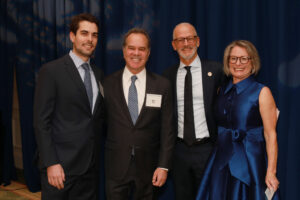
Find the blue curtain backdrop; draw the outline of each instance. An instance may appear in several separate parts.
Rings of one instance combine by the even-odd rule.
[[[31,191],[39,190],[39,183],[38,170],[34,167],[33,160],[36,147],[32,124],[32,115],[33,97],[36,75],[41,65],[46,62],[61,56],[68,52],[71,47],[68,28],[71,16],[83,12],[89,12],[98,17],[101,23],[99,41],[94,59],[97,65],[108,75],[124,66],[121,49],[121,42],[123,34],[129,29],[135,26],[140,26],[149,31],[152,41],[151,55],[147,66],[149,70],[160,73],[169,66],[177,62],[177,55],[171,48],[172,32],[175,25],[184,21],[194,24],[200,37],[200,44],[199,53],[200,57],[216,60],[221,62],[224,49],[229,42],[236,39],[246,39],[252,41],[258,49],[261,58],[262,66],[258,79],[270,87],[272,91],[280,112],[278,124],[278,134],[279,150],[278,171],[282,199],[297,199],[299,189],[300,171],[300,156],[298,147],[300,143],[300,120],[300,77],[300,0],[173,0],[112,0],[108,1],[92,0],[1,0],[0,39],[1,99],[1,125],[4,131],[1,136],[1,183],[8,183],[15,175],[12,153],[11,118],[13,74],[14,67],[16,71],[19,96],[24,166],[26,183]],[[169,179],[160,199],[173,199],[172,184]]]

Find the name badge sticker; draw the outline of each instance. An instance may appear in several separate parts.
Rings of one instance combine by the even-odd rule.
[[[161,107],[162,95],[156,94],[146,94],[146,106],[149,107],[154,107],[159,108]]]

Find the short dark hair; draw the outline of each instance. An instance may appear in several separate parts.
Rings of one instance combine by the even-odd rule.
[[[87,21],[93,23],[95,23],[97,26],[98,31],[99,29],[99,23],[98,19],[94,16],[88,13],[82,13],[72,17],[71,20],[70,26],[69,28],[70,32],[73,32],[76,36],[76,33],[79,27],[79,23],[82,21]]]
[[[146,30],[142,28],[140,28],[136,27],[131,29],[124,35],[123,40],[122,46],[125,47],[126,45],[126,41],[129,36],[129,35],[134,34],[140,34],[144,35],[147,39],[148,43],[148,47],[150,50],[151,46],[151,42],[150,37]]]

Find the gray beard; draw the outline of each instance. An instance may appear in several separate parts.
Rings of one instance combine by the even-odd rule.
[[[197,50],[197,48],[193,48],[193,53],[192,54],[187,56],[188,55],[183,55],[179,50],[178,53],[180,56],[181,57],[185,60],[190,60],[195,54]]]

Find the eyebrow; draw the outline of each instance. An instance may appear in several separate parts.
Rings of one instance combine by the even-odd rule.
[[[89,33],[91,31],[86,30],[82,30],[79,32]],[[92,32],[92,34],[98,34],[98,32]]]

